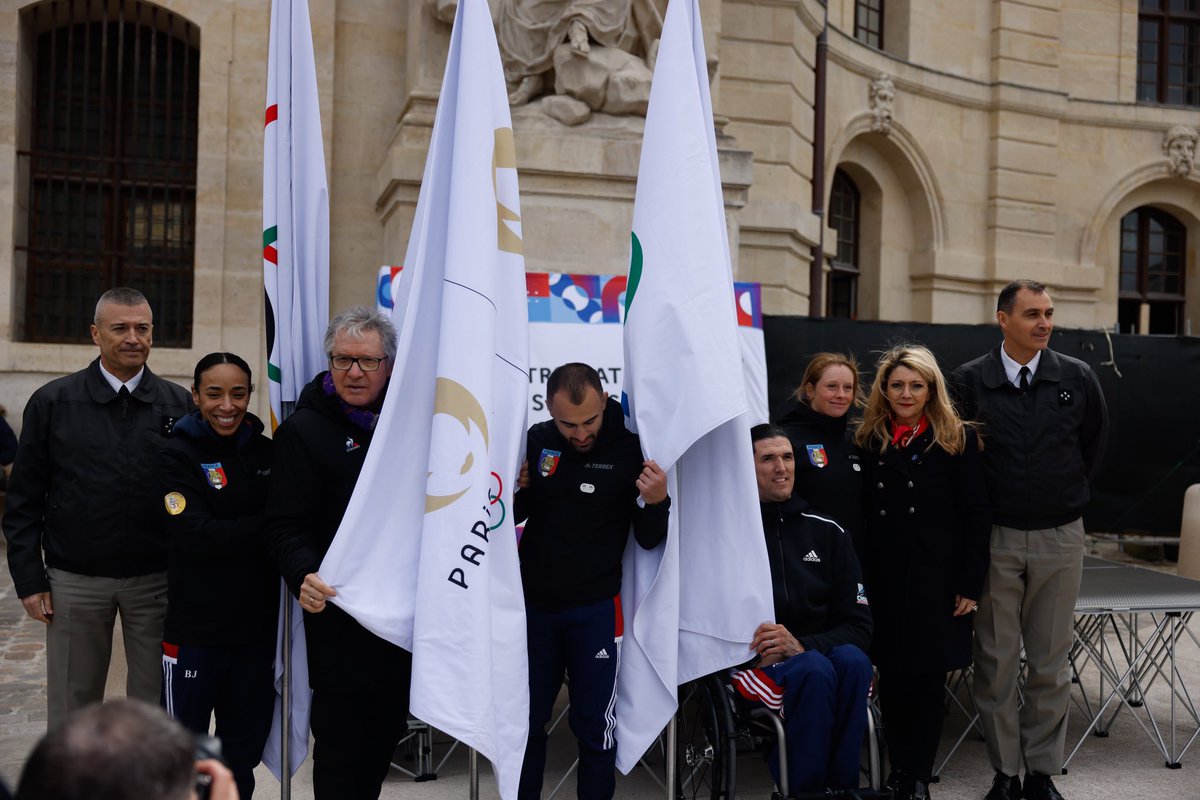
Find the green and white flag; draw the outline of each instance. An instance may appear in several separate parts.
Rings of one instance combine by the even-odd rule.
[[[286,405],[295,403],[303,387],[327,365],[322,341],[328,321],[329,295],[329,224],[328,193],[312,40],[307,0],[272,0],[264,139],[263,186],[263,258],[267,321],[268,369],[272,429],[284,420]]]
[[[271,8],[264,131],[263,189],[263,263],[266,300],[267,366],[272,431],[290,413],[303,387],[327,365],[322,341],[328,321],[329,295],[329,227],[328,198],[314,56],[307,0],[273,0]],[[292,604],[290,698],[291,702],[289,772],[294,774],[307,755],[310,699],[303,622],[299,604],[284,587],[280,601]],[[276,777],[282,776],[281,751],[280,694],[277,698],[273,727],[262,758]],[[284,669],[282,658],[283,614],[280,615],[275,675],[277,692],[281,692]]]
[[[631,264],[626,298],[624,403],[629,427],[640,435],[644,455],[667,470],[671,505],[667,540],[652,552],[630,544],[625,553],[621,606],[632,615],[626,626],[619,668],[616,713],[619,769],[628,774],[675,713],[677,685],[751,658],[748,646],[757,625],[774,617],[769,566],[761,526],[728,243],[703,40],[696,0],[672,0],[667,9],[646,119],[634,209]]]

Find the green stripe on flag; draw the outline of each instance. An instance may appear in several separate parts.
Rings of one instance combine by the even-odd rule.
[[[631,232],[632,245],[631,260],[625,298],[625,315],[627,319],[641,276],[643,264],[643,254],[639,240],[635,233]]]
[[[276,365],[269,362],[267,369],[269,381],[276,383],[281,383],[281,369]]]
[[[264,248],[275,243],[277,239],[277,226],[273,226],[263,231],[263,244]]]

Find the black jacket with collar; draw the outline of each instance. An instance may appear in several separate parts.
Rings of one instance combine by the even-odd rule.
[[[939,672],[962,668],[972,662],[973,614],[954,617],[955,596],[980,600],[989,562],[992,517],[976,433],[968,427],[964,451],[954,456],[935,444],[930,428],[901,449],[890,445],[881,453],[878,440],[871,441],[863,453],[865,570],[867,590],[872,601],[875,626],[871,660],[879,666],[903,672]]]
[[[860,567],[849,537],[836,523],[812,511],[803,499],[793,496],[783,503],[760,503],[772,578],[776,622],[784,626],[806,649],[824,653],[839,645],[851,644],[866,652],[871,644],[872,619],[863,585]]]
[[[83,575],[121,578],[145,575],[167,570],[167,548],[161,519],[162,497],[159,484],[163,446],[175,422],[194,408],[187,390],[156,375],[146,366],[137,388],[124,400],[102,376],[98,358],[82,370],[47,383],[33,394],[25,409],[19,447],[8,490],[3,526],[8,542],[9,567],[19,598],[50,590],[43,563],[48,566]]]
[[[638,507],[639,492],[635,483],[644,466],[639,438],[625,428],[621,404],[609,398],[595,445],[586,453],[577,453],[551,420],[533,425],[528,432],[527,447],[529,486],[515,494],[515,520],[526,521],[519,547],[523,586],[527,601],[541,609],[557,610],[589,604],[616,596],[621,589],[622,559],[632,523],[637,544],[651,550],[666,537],[670,498],[658,504]]]
[[[292,593],[298,597],[305,575],[317,572],[344,515],[371,444],[373,432],[354,425],[343,412],[339,398],[324,393],[322,372],[303,389],[295,410],[276,430],[272,473],[267,506],[267,548]],[[409,653],[368,631],[334,603],[328,603],[321,613],[304,612],[310,686],[315,690],[353,690],[396,682],[398,675],[407,675],[411,664]]]
[[[859,452],[852,442],[849,427],[850,414],[832,418],[814,410],[806,403],[798,403],[779,419],[779,424],[786,432],[793,445],[795,465],[795,493],[809,503],[816,512],[830,516],[851,536],[857,555],[862,555],[862,513],[861,502],[862,476]]]
[[[1109,422],[1105,400],[1097,376],[1085,362],[1048,349],[1043,350],[1029,389],[1023,393],[1008,380],[997,348],[959,367],[953,374],[962,417],[979,421],[985,445],[983,459],[996,524],[1028,531],[1057,527],[1079,518],[1090,498],[1089,481],[1097,474],[1103,458]]]
[[[280,591],[278,573],[267,557],[263,540],[264,510],[272,465],[272,441],[263,435],[263,422],[248,413],[241,428],[232,436],[219,436],[195,411],[177,422],[165,449],[161,481],[166,531],[169,539],[168,602],[164,639],[172,644],[196,646],[231,646],[274,640]]]

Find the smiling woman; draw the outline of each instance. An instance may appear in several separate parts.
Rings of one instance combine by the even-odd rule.
[[[253,391],[250,366],[234,353],[213,352],[196,363],[192,395],[198,410],[178,420],[165,449],[161,480],[165,526],[169,539],[168,606],[162,646],[163,704],[170,714],[195,733],[208,733],[212,716],[216,716],[216,735],[222,740],[223,756],[234,773],[241,797],[250,797],[254,785],[253,770],[258,763],[270,726],[274,702],[273,675],[274,639],[278,601],[278,576],[264,552],[263,512],[271,468],[272,442],[263,435],[263,423],[247,411]],[[213,586],[236,589],[215,591]]]
[[[856,441],[862,448],[865,582],[875,624],[871,658],[880,670],[880,696],[888,723],[886,734],[892,769],[889,785],[898,797],[926,800],[944,713],[942,694],[946,671],[970,665],[973,613],[981,596],[988,560],[991,515],[976,432],[961,421],[948,397],[944,378],[932,353],[925,347],[909,345],[893,348],[881,357]]]

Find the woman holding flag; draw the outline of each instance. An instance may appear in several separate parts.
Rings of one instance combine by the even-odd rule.
[[[198,409],[176,423],[165,449],[162,481],[167,535],[169,539],[168,602],[163,644],[163,705],[169,714],[195,733],[207,735],[214,712],[224,760],[234,773],[240,797],[250,799],[254,786],[253,770],[259,762],[270,729],[274,704],[273,672],[279,577],[266,555],[263,538],[264,509],[272,460],[272,442],[263,435],[264,424],[248,410],[253,388],[250,367],[236,354],[217,352],[203,357],[195,367],[192,397]]]

